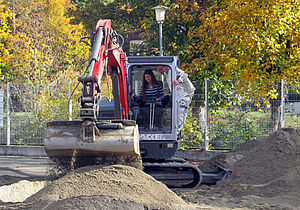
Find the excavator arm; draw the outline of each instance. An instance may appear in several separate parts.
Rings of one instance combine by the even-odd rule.
[[[80,98],[80,118],[85,119],[96,120],[98,109],[98,103],[100,99],[101,85],[102,78],[104,74],[108,74],[112,75],[113,85],[113,93],[116,105],[115,107],[117,119],[128,119],[128,110],[126,89],[125,68],[126,54],[123,52],[122,47],[118,42],[119,35],[111,28],[111,20],[99,20],[96,27],[96,33],[92,42],[92,48],[89,65],[89,75],[84,77],[80,77],[79,80],[83,85],[83,90],[82,95]]]
[[[118,42],[121,36],[116,33],[111,29],[111,20],[99,20],[96,27],[96,32],[91,41],[92,48],[88,68],[89,72],[87,76],[82,76],[78,79],[82,84],[82,94],[79,100],[80,107],[79,108],[80,121],[56,121],[47,123],[44,145],[45,150],[48,156],[53,159],[59,159],[72,158],[76,153],[76,158],[90,156],[134,156],[139,156],[139,138],[138,127],[135,121],[128,120],[128,113],[125,71],[125,63],[126,55],[123,51],[121,46]],[[97,120],[100,111],[98,105],[101,98],[100,96],[102,84],[102,77],[110,75],[112,80],[112,90],[114,99],[116,118],[115,120]]]

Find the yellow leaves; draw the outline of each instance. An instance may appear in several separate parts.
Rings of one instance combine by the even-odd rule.
[[[178,47],[176,43],[174,42],[172,42],[171,45],[175,51],[176,50],[177,50]]]
[[[225,78],[235,78],[239,80],[244,84],[253,83],[250,89],[253,90],[256,85],[264,87],[265,85],[261,80],[271,81],[280,78],[284,75],[288,78],[295,78],[297,68],[299,72],[300,46],[300,14],[300,5],[299,1],[291,3],[290,1],[280,0],[261,1],[257,0],[248,1],[240,0],[227,0],[208,8],[206,12],[202,14],[200,18],[203,22],[203,26],[198,29],[196,33],[189,33],[190,39],[196,38],[201,40],[202,47],[200,49],[209,62],[203,62],[202,65],[205,69],[210,62],[217,66],[218,70]],[[189,49],[192,55],[194,49]],[[241,91],[249,91],[245,89]]]
[[[68,17],[67,14],[68,9],[72,8],[72,5],[69,0],[52,0],[50,1],[49,1],[47,5],[46,4],[48,15],[49,13],[49,23],[57,32],[68,35],[75,38],[79,38],[78,35],[80,35],[83,29],[83,24],[73,25],[71,23],[72,18]]]
[[[10,25],[11,21],[14,16],[10,9],[6,6],[3,4],[3,0],[0,0],[0,63],[4,66],[8,65],[8,62],[11,49],[11,44],[9,40],[11,39],[11,34]],[[1,73],[1,68],[0,70],[0,75]]]
[[[127,12],[127,14],[130,14],[133,10],[137,8],[137,6],[135,6],[132,8],[130,4],[127,2],[128,3],[124,3],[120,8],[120,10],[123,10]]]
[[[47,120],[52,119],[63,119],[61,118],[68,119],[68,108],[69,95],[68,97],[69,91],[69,82],[73,82],[72,83],[73,90],[78,81],[77,78],[80,76],[79,73],[73,70],[69,70],[58,73],[56,80],[51,83],[47,83],[45,82],[41,89],[40,93],[39,98],[36,103],[38,108],[39,118]],[[73,108],[73,116],[77,116],[78,112],[78,99],[81,93],[81,84],[74,92],[72,104]]]
[[[257,100],[254,104],[255,107],[260,107],[261,105]]]
[[[9,19],[13,18],[13,14],[8,7],[2,4],[2,0],[0,2],[0,19],[1,23],[0,28],[0,38],[1,38],[6,35],[6,34],[10,32],[10,30]]]
[[[72,69],[82,64],[82,59],[86,60],[88,53],[87,46],[80,42],[80,38],[86,35],[82,24],[71,24],[72,19],[67,12],[71,9],[75,9],[74,5],[68,0],[53,0],[49,1],[45,0],[22,0],[14,2],[16,16],[15,25],[15,31],[11,40],[12,50],[10,51],[15,53],[11,54],[10,63],[12,68],[11,72],[16,72],[22,81],[28,79],[34,82],[46,82],[47,80],[55,78],[57,72]],[[35,18],[32,18],[26,14],[30,14]],[[83,70],[80,67],[78,71]],[[22,71],[22,75],[18,73]]]
[[[235,69],[239,66],[237,66],[238,64],[238,60],[235,58],[229,58],[225,64],[224,67],[227,71],[227,72],[231,72],[236,70]]]
[[[147,22],[143,22],[141,26],[141,28],[146,29],[147,27]]]
[[[122,10],[126,10],[126,4],[124,4],[119,8]]]
[[[36,102],[36,106],[38,110],[38,115],[39,119],[49,120],[50,119],[63,119],[63,117],[66,121],[68,118],[68,108],[67,110],[68,104],[68,86],[69,85],[68,81],[64,87],[50,87],[53,85],[45,83],[44,85],[49,85],[50,91],[41,92],[40,96]],[[79,112],[74,109],[73,114],[74,117]],[[73,103],[77,104],[79,102],[73,101]]]
[[[195,21],[196,18],[197,20],[200,12],[201,14],[202,10],[202,5],[200,5],[194,0],[190,1],[184,0],[178,0],[176,3],[172,4],[169,11],[172,13],[166,17],[171,19],[169,20],[174,20],[179,21],[184,24],[191,21]]]
[[[274,88],[270,90],[269,93],[269,98],[272,99],[276,99],[278,97],[278,93],[276,89]]]
[[[101,99],[109,99],[109,97],[113,98],[112,89],[112,81],[110,76],[108,77],[108,81],[105,76],[102,79],[101,83],[100,84],[101,88],[100,86],[101,94]]]

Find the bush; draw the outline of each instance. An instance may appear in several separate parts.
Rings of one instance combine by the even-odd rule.
[[[210,141],[212,149],[233,149],[237,147],[243,143],[255,139],[257,131],[257,126],[255,122],[251,117],[250,114],[237,109],[238,110],[226,111],[220,111],[215,115],[211,118],[210,125]]]
[[[180,144],[179,149],[187,149],[202,148],[203,146],[203,142],[204,142],[201,131],[201,127],[200,126],[196,120],[195,117],[192,117],[192,112],[190,111],[187,116],[187,118],[184,126],[181,132],[181,140]]]

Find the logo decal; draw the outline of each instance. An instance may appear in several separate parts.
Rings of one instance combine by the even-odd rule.
[[[165,139],[162,134],[140,134],[140,140],[165,140]]]

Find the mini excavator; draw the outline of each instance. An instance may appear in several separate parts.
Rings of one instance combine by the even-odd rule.
[[[225,178],[227,174],[223,172],[211,174],[201,172],[197,166],[189,163],[182,159],[173,157],[179,146],[179,137],[176,133],[177,110],[176,89],[173,85],[170,91],[166,79],[155,69],[159,65],[167,66],[171,71],[172,82],[176,77],[176,68],[180,66],[180,60],[175,56],[137,56],[127,57],[121,48],[125,40],[111,28],[111,20],[99,20],[96,27],[96,32],[90,37],[82,38],[82,41],[91,46],[90,60],[87,69],[88,75],[77,78],[82,84],[82,94],[79,100],[79,121],[55,121],[47,123],[44,145],[45,151],[50,159],[63,160],[76,156],[77,160],[87,160],[91,157],[104,157],[108,160],[112,157],[120,156],[125,157],[141,157],[144,171],[171,188],[196,188],[205,180],[212,183]],[[144,73],[146,69],[151,69],[163,85],[164,97],[160,105],[155,102],[145,110],[142,104],[133,99],[132,94],[139,95]],[[105,76],[111,79],[113,97],[104,100],[101,92]],[[157,124],[158,117],[162,122]],[[155,113],[160,109],[159,116]],[[90,43],[83,40],[89,39]]]

